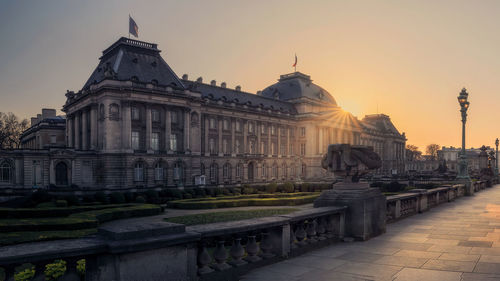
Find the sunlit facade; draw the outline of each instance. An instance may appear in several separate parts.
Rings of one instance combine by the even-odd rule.
[[[63,186],[85,189],[123,189],[153,187],[224,186],[259,183],[293,181],[330,181],[334,177],[321,168],[320,162],[329,144],[344,143],[373,146],[383,161],[383,166],[375,173],[387,175],[404,173],[404,150],[406,139],[394,126],[386,114],[369,115],[360,120],[340,108],[331,94],[312,82],[311,77],[299,72],[281,75],[278,82],[255,94],[242,91],[240,86],[230,90],[224,82],[219,84],[213,80],[206,84],[201,77],[191,80],[186,74],[179,78],[161,56],[156,44],[122,38],[103,51],[99,64],[79,92],[66,92],[66,102],[62,109],[66,114],[66,145],[62,147],[41,147],[1,153],[0,163],[11,163],[12,169],[20,171],[11,177],[10,184],[28,188],[34,185],[34,173],[30,172],[36,162],[39,166],[40,185]]]

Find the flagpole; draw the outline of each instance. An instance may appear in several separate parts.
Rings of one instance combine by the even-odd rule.
[[[130,38],[130,13],[129,15],[129,28],[128,28],[129,30],[128,35],[129,40]]]

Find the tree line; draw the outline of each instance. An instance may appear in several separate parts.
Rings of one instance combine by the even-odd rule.
[[[27,119],[21,119],[11,112],[7,113],[0,112],[0,149],[15,149],[20,147],[20,139],[21,135],[25,130],[29,128],[30,125]]]
[[[406,159],[410,161],[417,160],[422,160],[423,158],[422,153],[417,146],[409,144],[407,145],[406,146]],[[432,160],[433,160],[437,159],[438,155],[438,151],[441,147],[437,144],[430,144],[426,146],[426,154],[430,156]]]

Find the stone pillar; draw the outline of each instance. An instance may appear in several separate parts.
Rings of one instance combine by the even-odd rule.
[[[248,152],[247,147],[247,142],[248,128],[248,124],[247,120],[244,120],[243,123],[243,147],[242,151],[243,153],[247,153]]]
[[[128,150],[132,150],[131,139],[132,124],[131,117],[131,107],[129,103],[123,103],[122,106],[122,113],[123,115],[121,127],[122,127],[122,145],[123,145],[122,149]]]
[[[73,137],[74,129],[74,117],[69,115],[67,115],[67,121],[66,119],[67,127],[67,146],[70,147],[74,147],[74,135]]]
[[[80,142],[80,112],[75,112],[74,115],[74,148],[77,149],[81,149]]]
[[[205,115],[205,130],[204,134],[205,152],[205,156],[209,156],[210,155],[209,142],[209,119],[207,115]]]
[[[323,131],[321,127],[318,127],[318,138],[319,142],[318,147],[318,154],[322,154],[324,148],[323,147]]]
[[[83,110],[82,111],[82,119],[81,124],[82,122],[82,145],[81,143],[82,150],[88,150],[88,113],[86,109],[85,109]]]
[[[91,106],[90,115],[90,130],[91,134],[90,141],[90,149],[95,150],[97,150],[98,144],[98,128],[97,115],[98,109],[97,105],[93,105]]]
[[[267,151],[268,157],[271,157],[272,155],[272,149],[271,134],[271,130],[272,124],[268,124],[268,128],[267,126],[268,132],[268,138]]]
[[[185,110],[184,119],[184,151],[186,152],[190,151],[190,135],[189,137],[190,131],[190,113],[188,109]]]
[[[282,157],[281,156],[283,152],[281,150],[281,128],[279,125],[277,128],[277,153],[278,157]]]
[[[171,113],[167,107],[165,110],[165,151],[169,152],[170,150],[170,145],[171,127]]]
[[[235,120],[233,119],[231,119],[231,154],[233,157],[236,156],[236,152],[235,137],[235,126],[236,128]]]
[[[152,149],[151,148],[151,143],[152,127],[151,108],[148,104],[146,107],[146,139],[145,137],[146,142],[146,146],[147,153],[153,153]]]
[[[260,154],[261,152],[261,128],[262,124],[259,124],[259,127],[255,126],[255,128],[257,131],[257,142],[255,146],[255,152],[256,154]]]
[[[290,151],[290,130],[293,128],[289,127],[287,129],[287,133],[286,150],[285,155],[291,156]]]
[[[223,134],[222,132],[223,122],[222,118],[218,118],[217,122],[218,136],[218,156],[222,156],[224,155],[223,146]]]

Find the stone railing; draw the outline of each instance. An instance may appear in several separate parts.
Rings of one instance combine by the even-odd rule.
[[[109,223],[99,229],[98,235],[86,238],[19,244],[19,245],[0,247],[0,265],[5,271],[5,280],[14,280],[15,267],[29,262],[35,269],[35,280],[43,280],[45,266],[57,260],[64,260],[66,267],[63,280],[82,280],[77,271],[77,261],[86,260],[85,280],[237,280],[240,275],[254,268],[300,254],[306,251],[330,244],[343,238],[346,207],[325,207],[303,210],[284,215],[246,220],[185,227],[184,225],[160,221],[149,222],[139,219],[129,220],[126,226],[118,221]]]
[[[423,189],[415,189],[411,190],[406,193],[390,196],[387,197],[386,222],[392,222],[408,216],[423,212],[440,204],[447,202],[453,201],[455,198],[465,196],[467,192],[465,184],[458,184],[456,185],[447,185],[429,190]],[[471,190],[472,189],[476,192],[488,187],[488,183],[485,181],[473,181]]]

